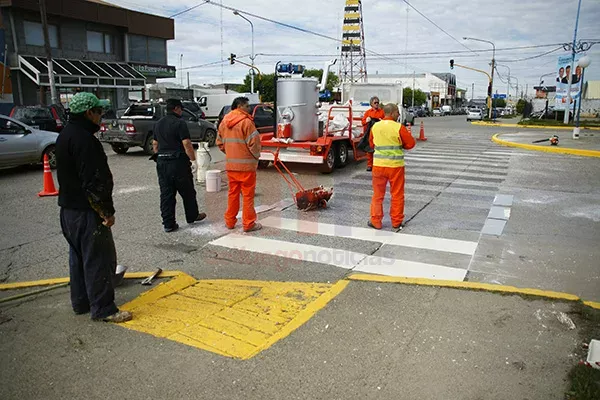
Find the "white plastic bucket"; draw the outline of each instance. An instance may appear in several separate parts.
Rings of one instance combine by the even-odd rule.
[[[221,171],[219,170],[208,170],[206,173],[206,191],[209,192],[219,192],[221,188],[221,174],[220,176]]]

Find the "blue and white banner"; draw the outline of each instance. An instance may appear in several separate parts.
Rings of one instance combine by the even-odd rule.
[[[572,69],[571,63],[572,59],[572,55],[559,56],[558,61],[556,84],[556,98],[555,109],[560,110],[565,110],[567,107],[569,80],[569,74],[571,77],[571,101],[568,108],[572,111],[576,101],[579,103],[582,84],[581,80],[582,72],[583,72],[581,67],[577,66],[581,54],[576,54]]]

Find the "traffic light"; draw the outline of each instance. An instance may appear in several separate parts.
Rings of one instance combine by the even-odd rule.
[[[450,69],[453,69],[454,65],[454,61],[452,58],[450,61]]]
[[[232,66],[235,62],[236,55],[232,53],[230,55],[230,63]]]

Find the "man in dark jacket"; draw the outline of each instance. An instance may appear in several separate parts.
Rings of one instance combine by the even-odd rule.
[[[70,120],[59,136],[56,143],[57,173],[60,189],[58,203],[61,208],[60,215],[62,231],[70,247],[70,278],[71,300],[73,309],[78,315],[90,312],[93,319],[119,323],[131,320],[132,314],[127,311],[119,311],[114,301],[113,277],[116,269],[116,250],[110,227],[115,223],[115,211],[112,198],[113,180],[102,145],[94,135],[100,128],[103,104],[94,94],[82,92],[75,95],[70,104]]]
[[[158,179],[161,193],[160,198],[161,215],[165,232],[173,232],[179,228],[175,218],[176,202],[176,193],[180,194],[183,200],[186,218],[188,225],[206,219],[206,214],[199,212],[193,178],[193,173],[197,168],[195,154],[186,122],[181,119],[183,108],[181,101],[176,99],[169,99],[166,105],[167,115],[159,120],[155,125],[153,131],[153,147],[156,158]]]

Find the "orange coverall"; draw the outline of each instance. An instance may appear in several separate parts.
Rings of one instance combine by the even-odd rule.
[[[246,232],[255,225],[257,217],[254,206],[254,200],[256,184],[256,171],[261,150],[260,136],[250,115],[243,110],[237,109],[227,114],[219,126],[219,131],[217,139],[217,146],[226,154],[226,169],[229,181],[228,206],[224,216],[226,226],[231,230],[235,227],[240,206],[240,192],[243,197],[243,207],[242,211],[243,227]]]
[[[383,208],[383,202],[386,192],[388,180],[390,184],[391,201],[390,210],[390,216],[393,227],[400,227],[404,219],[404,199],[405,167],[384,167],[374,166],[372,172],[372,177],[373,193],[371,205],[371,224],[378,229],[382,229],[382,220],[384,215]],[[416,144],[415,140],[403,124],[398,134],[399,142],[403,148],[408,150],[414,148]],[[374,148],[373,134],[371,130],[369,141],[372,148]],[[392,118],[382,118],[386,120],[392,120]]]
[[[376,118],[377,119],[383,120],[385,116],[383,109],[381,108],[377,109],[371,108],[364,113],[362,120],[363,130],[366,135],[366,131],[368,123],[366,120],[370,117],[372,119]],[[367,153],[368,158],[367,161],[367,167],[372,169],[373,165],[373,153]]]

